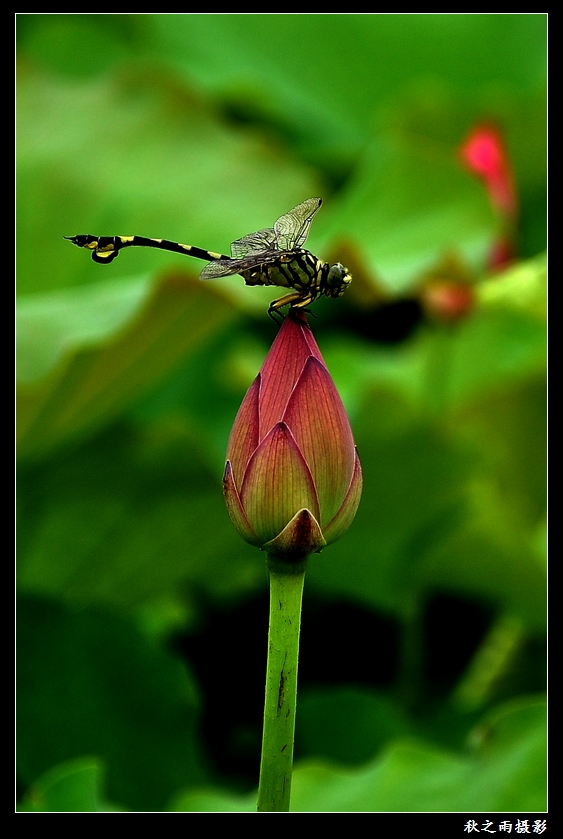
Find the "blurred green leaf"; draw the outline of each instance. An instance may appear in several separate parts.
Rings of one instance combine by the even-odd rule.
[[[291,812],[527,812],[544,811],[546,807],[545,790],[546,760],[545,704],[541,699],[531,698],[508,703],[494,712],[475,730],[473,751],[457,754],[440,749],[422,741],[404,740],[393,743],[374,761],[358,770],[343,770],[327,763],[309,762],[296,766],[293,774]],[[251,796],[234,800],[218,792],[196,791],[176,797],[173,809],[177,811],[224,811],[253,811]]]
[[[167,798],[190,777],[193,783],[200,783],[206,775],[196,734],[198,703],[196,688],[185,667],[170,655],[156,648],[131,624],[109,613],[91,611],[71,612],[45,600],[30,598],[21,600],[18,607],[18,675],[19,691],[18,738],[18,776],[27,786],[54,764],[86,754],[98,755],[107,767],[108,794],[111,799],[137,810],[162,809]]]
[[[547,290],[546,258],[545,254],[539,254],[536,258],[521,262],[507,269],[500,277],[496,275],[479,284],[477,288],[478,299],[483,307],[489,310],[519,311],[525,313],[527,317],[531,315],[536,315],[539,322],[544,323],[546,316]]]
[[[17,380],[24,385],[31,385],[46,377],[63,360],[66,355],[83,347],[99,346],[113,338],[128,326],[146,306],[152,291],[152,284],[148,277],[117,281],[101,278],[101,282],[82,287],[35,295],[25,295],[20,298],[17,314]]]
[[[96,758],[79,758],[55,767],[44,774],[28,789],[17,812],[114,812],[120,809],[104,801],[102,797],[102,767]]]
[[[180,793],[171,800],[168,810],[175,812],[256,812],[257,793],[254,792],[246,796],[236,796],[213,789],[200,789],[184,793]]]
[[[184,431],[170,438],[170,430],[162,428],[163,444],[156,438],[153,444],[115,429],[65,458],[20,470],[20,490],[24,498],[20,511],[20,540],[18,582],[21,591],[56,597],[76,606],[99,605],[127,611],[161,600],[191,599],[186,585],[219,598],[266,585],[263,557],[249,546],[241,545],[232,528],[222,498],[219,468],[214,476],[197,458],[198,443]]]
[[[448,421],[450,413],[471,410],[471,405],[513,387],[519,388],[526,380],[544,375],[546,364],[546,324],[545,320],[546,282],[545,253],[531,260],[519,263],[498,274],[474,285],[477,303],[458,324],[428,324],[408,340],[391,347],[343,337],[329,337],[323,341],[323,353],[338,387],[353,417],[360,411],[361,399],[372,390],[389,390],[393,395],[393,401],[374,416],[377,422],[384,422],[385,412],[391,411],[390,427],[407,428],[412,418]],[[406,400],[407,406],[399,407],[396,400]]]
[[[338,170],[346,168],[366,139],[376,105],[387,101],[415,78],[430,79],[445,78],[458,95],[470,91],[476,92],[494,82],[501,91],[534,89],[545,77],[545,15],[341,14],[201,15],[155,15],[150,18],[155,31],[154,49],[168,57],[186,76],[231,104],[234,111],[275,125],[295,141],[303,154],[314,157],[317,163]]]
[[[539,629],[545,621],[545,575],[532,544],[545,510],[545,322],[537,312],[545,279],[543,258],[513,268],[495,280],[487,281],[482,303],[471,316],[457,326],[428,329],[398,348],[382,349],[359,343],[329,343],[324,356],[350,409],[364,473],[364,494],[356,519],[345,539],[311,560],[307,583],[333,595],[344,593],[401,615],[405,598],[428,587],[475,594],[518,614],[525,624]]]
[[[428,547],[443,540],[447,534],[458,527],[464,510],[463,483],[469,467],[467,459],[431,424],[417,422],[412,415],[406,420],[407,405],[375,390],[364,403],[364,413],[355,424],[355,434],[364,473],[364,491],[361,505],[347,537],[311,559],[308,570],[308,584],[328,594],[346,595],[395,614],[402,614],[404,601],[421,586],[418,566]],[[394,428],[392,419],[396,414],[399,421]]]
[[[466,812],[477,811],[544,811],[546,807],[545,792],[545,705],[541,701],[523,700],[501,710],[496,718],[483,728],[483,741],[472,755],[455,755],[416,741],[397,743],[371,765],[360,771],[344,773],[320,764],[300,767],[295,771],[292,789],[292,810],[341,812],[376,811]]]
[[[20,14],[16,15],[18,46],[42,66],[54,72],[80,77],[102,72],[113,64],[130,56],[142,29],[142,20],[140,16],[131,15],[69,14]]]
[[[545,397],[542,380],[533,378],[520,387],[480,404],[474,402],[475,414],[443,416],[444,422],[421,420],[410,404],[385,388],[372,390],[354,424],[364,475],[364,493],[357,516],[346,538],[310,561],[307,584],[334,596],[347,596],[401,616],[412,595],[435,589],[470,593],[518,614],[527,626],[541,628],[545,620],[545,570],[537,560],[535,546],[536,530],[545,509],[544,485],[545,459],[544,421]],[[498,420],[507,419],[506,429]],[[497,447],[497,435],[503,442]]]
[[[498,227],[481,185],[462,169],[455,157],[455,146],[426,137],[426,146],[416,136],[405,142],[393,137],[381,138],[381,134],[367,147],[347,188],[345,197],[328,231],[330,236],[355,247],[378,282],[386,289],[396,293],[409,288],[421,274],[436,265],[444,253],[452,253],[475,270],[482,270],[488,250]]]
[[[120,414],[134,401],[157,383],[184,358],[235,316],[232,308],[211,289],[195,283],[183,274],[170,274],[152,289],[145,279],[117,285],[112,281],[85,288],[32,297],[20,304],[18,333],[22,383],[18,394],[19,450],[21,456],[41,454],[58,444],[91,433]]]
[[[411,733],[412,725],[394,700],[374,691],[352,686],[304,690],[299,692],[298,714],[296,720],[296,746],[299,753],[345,764],[361,764],[372,758],[386,742]]]

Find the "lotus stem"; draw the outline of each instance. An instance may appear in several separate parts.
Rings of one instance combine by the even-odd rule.
[[[267,562],[270,581],[270,607],[265,705],[260,777],[257,808],[258,812],[289,812],[293,759],[300,624],[305,568],[305,561],[291,562],[268,555]]]

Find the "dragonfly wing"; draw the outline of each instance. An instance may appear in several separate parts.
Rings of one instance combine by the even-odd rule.
[[[280,260],[286,253],[275,250],[269,250],[250,254],[245,257],[238,259],[233,259],[217,260],[206,265],[200,275],[200,279],[204,280],[237,274],[247,270],[251,270],[260,266],[274,263]]]
[[[204,267],[200,274],[200,279],[205,280],[238,274],[240,267],[240,261],[235,259],[225,259],[223,260],[216,260],[209,263]]]
[[[323,200],[319,198],[310,198],[298,205],[287,213],[283,215],[275,222],[274,227],[276,235],[277,246],[279,250],[292,250],[301,247],[307,238],[313,218],[320,208]]]
[[[244,257],[253,253],[266,251],[271,249],[275,246],[276,234],[273,228],[268,228],[247,235],[235,241],[231,245],[231,256],[236,259]]]

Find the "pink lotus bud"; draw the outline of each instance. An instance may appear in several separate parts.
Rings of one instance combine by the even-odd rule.
[[[290,309],[258,375],[248,391],[235,420],[228,445],[224,484],[224,493],[229,514],[236,529],[245,540],[271,554],[290,560],[299,560],[335,541],[348,529],[355,515],[360,499],[362,486],[361,469],[348,418],[342,402],[307,323],[305,313]]]
[[[512,170],[503,138],[499,130],[492,126],[482,125],[476,127],[462,144],[460,151],[462,160],[466,167],[484,180],[493,207],[503,215],[511,217],[516,216],[517,208],[517,201],[514,186]]]

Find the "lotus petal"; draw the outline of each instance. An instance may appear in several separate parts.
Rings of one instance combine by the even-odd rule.
[[[226,504],[229,515],[234,526],[241,537],[251,544],[257,547],[261,547],[262,541],[255,533],[250,524],[242,505],[234,480],[232,470],[231,463],[227,461],[224,474],[223,483],[223,491]]]
[[[259,418],[258,407],[261,382],[261,377],[259,373],[248,391],[240,407],[234,422],[227,448],[227,460],[231,462],[232,470],[235,483],[239,490],[242,485],[245,471],[249,461],[259,442]]]
[[[321,526],[329,522],[340,508],[350,484],[354,468],[355,448],[349,421],[341,399],[332,379],[325,366],[314,357],[309,357],[290,399],[283,419],[290,428],[311,471],[318,495],[321,512]]]
[[[261,369],[262,379],[259,408],[260,414],[260,441],[276,423],[282,420],[286,405],[308,359],[312,354],[322,362],[322,357],[307,324],[288,316],[278,334]]]
[[[310,553],[320,552],[326,543],[318,522],[308,509],[299,510],[280,534],[274,539],[262,546],[268,553],[290,561],[298,561],[306,558]]]
[[[280,422],[275,425],[264,439],[252,457],[246,471],[240,496],[242,504],[252,528],[263,541],[268,541],[278,535],[299,509],[306,508],[311,510],[314,516],[319,519],[319,502],[311,473],[290,431],[285,424]]]
[[[363,479],[360,461],[356,450],[355,455],[355,466],[353,475],[350,486],[340,510],[323,530],[323,534],[328,545],[341,537],[349,528],[355,516],[361,498],[363,483]]]

